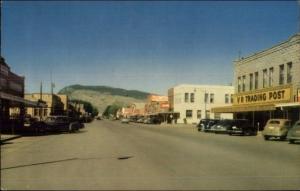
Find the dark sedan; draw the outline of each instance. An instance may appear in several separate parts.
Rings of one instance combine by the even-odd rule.
[[[73,132],[77,131],[84,126],[78,121],[72,118],[65,116],[50,116],[49,118],[48,116],[44,122],[44,125],[47,130],[47,131],[54,132]]]
[[[215,119],[201,119],[198,125],[197,124],[198,130],[199,131],[209,132],[210,131],[212,126],[218,123],[221,120]]]
[[[241,135],[257,135],[257,128],[251,124],[248,120],[240,119],[235,119],[237,120],[233,120],[233,123],[230,129],[228,129],[228,134],[231,135],[236,135],[234,134]]]

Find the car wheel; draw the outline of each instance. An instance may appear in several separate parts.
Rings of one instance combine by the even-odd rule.
[[[265,141],[266,140],[269,140],[269,136],[264,136]]]
[[[295,141],[296,140],[291,139],[290,138],[289,143],[293,144]]]

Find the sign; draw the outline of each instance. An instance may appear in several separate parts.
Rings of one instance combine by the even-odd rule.
[[[286,102],[290,102],[291,100],[291,96],[292,90],[291,92],[291,87],[287,87],[289,88],[274,88],[263,91],[256,92],[252,93],[247,93],[237,94],[233,95],[233,105],[242,105],[251,104],[251,105],[255,104],[259,104],[274,103],[286,101]],[[298,92],[298,98],[299,96],[299,90]]]
[[[167,103],[163,103],[159,106],[162,108],[169,108],[169,104]]]
[[[148,99],[153,102],[163,102],[168,101],[168,97],[166,96],[151,95],[150,95]]]

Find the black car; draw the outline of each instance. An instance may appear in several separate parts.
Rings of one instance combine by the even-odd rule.
[[[199,131],[210,132],[212,126],[218,123],[221,120],[215,119],[201,119],[198,125],[197,124],[198,130]]]
[[[85,127],[79,121],[73,118],[65,116],[50,116],[49,118],[48,116],[44,122],[44,125],[47,131],[54,132],[72,132],[80,130],[78,129]]]
[[[240,135],[257,135],[257,128],[251,124],[248,120],[242,119],[236,119],[238,120],[233,120],[233,126],[232,124],[231,129],[228,130],[228,134],[231,135],[237,134]]]
[[[24,120],[24,125],[22,129],[21,128],[22,133],[27,133],[42,134],[46,132],[46,130],[44,126],[42,121],[40,121],[36,118],[30,117],[25,117]]]

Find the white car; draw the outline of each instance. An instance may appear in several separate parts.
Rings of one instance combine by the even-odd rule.
[[[122,120],[121,118],[121,123],[127,123],[128,124],[130,120],[127,118],[123,118]]]

